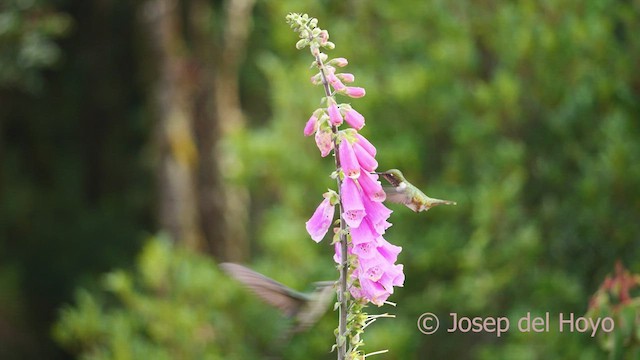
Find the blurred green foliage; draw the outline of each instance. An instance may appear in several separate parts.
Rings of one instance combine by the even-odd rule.
[[[66,346],[81,353],[81,359],[238,359],[255,358],[256,354],[250,344],[256,340],[239,331],[242,327],[232,319],[243,319],[237,314],[245,308],[238,291],[233,291],[229,281],[209,258],[172,246],[169,240],[160,238],[147,242],[138,260],[135,272],[115,271],[103,277],[101,298],[86,290],[80,290],[76,296],[77,308],[63,308],[59,322],[54,330],[55,337]]]
[[[559,358],[602,359],[606,354],[589,334],[510,332],[499,339],[488,334],[450,334],[442,331],[427,337],[415,329],[418,316],[428,310],[444,318],[451,312],[473,316],[520,316],[564,313],[585,314],[590,296],[618,258],[634,273],[640,272],[640,107],[640,3],[636,0],[481,1],[259,1],[255,7],[251,43],[241,74],[243,103],[249,121],[246,129],[225,140],[222,149],[236,160],[226,179],[250,188],[252,267],[299,290],[312,281],[336,277],[329,241],[315,245],[303,228],[331,181],[332,159],[321,159],[312,139],[302,137],[304,123],[318,105],[322,90],[308,83],[310,55],[295,50],[296,37],[283,21],[287,12],[306,12],[318,18],[337,46],[329,55],[348,58],[358,86],[366,87],[368,96],[350,102],[368,120],[363,132],[377,147],[381,169],[400,168],[410,181],[431,196],[456,200],[459,206],[438,208],[419,215],[395,205],[386,239],[404,248],[398,260],[405,265],[406,283],[391,298],[399,307],[369,310],[395,312],[398,318],[381,320],[367,329],[365,350],[391,349],[384,359],[540,359]],[[145,90],[135,56],[133,5],[115,0],[106,16],[85,4],[68,7],[80,29],[62,53],[73,61],[45,82],[43,99],[20,98],[12,104],[3,131],[15,140],[4,140],[2,219],[9,244],[1,245],[0,284],[6,309],[27,313],[19,299],[31,299],[28,307],[39,307],[49,293],[57,294],[48,304],[58,304],[75,284],[91,284],[95,272],[110,266],[126,269],[111,273],[103,285],[79,293],[75,306],[64,309],[55,337],[73,353],[85,358],[124,358],[142,353],[161,356],[262,357],[273,352],[270,343],[285,325],[275,312],[231,285],[206,258],[149,244],[141,258],[155,259],[153,264],[140,260],[137,270],[127,270],[126,263],[144,233],[153,230],[144,144],[152,128],[140,97]],[[329,358],[336,317],[329,313],[318,326],[286,346],[285,359]],[[97,20],[106,30],[83,34]],[[224,331],[224,338],[190,337],[201,329],[204,337]],[[164,294],[158,284],[169,286],[171,292]],[[249,325],[257,317],[260,326]]]
[[[67,348],[79,354],[79,359],[253,359],[280,355],[291,343],[282,343],[285,334],[293,323],[279,316],[277,311],[260,303],[220,271],[210,258],[174,245],[168,238],[160,236],[149,240],[144,247],[133,271],[117,270],[104,275],[99,289],[82,289],[76,292],[75,307],[67,306],[61,310],[60,318],[53,330],[54,337]],[[326,354],[330,348],[331,330],[326,328],[326,336],[315,336],[326,340],[318,343],[324,345]],[[291,358],[304,358],[303,352]],[[298,349],[304,349],[307,344],[298,344]],[[299,343],[299,339],[293,338],[293,344]]]
[[[41,90],[43,81],[40,71],[54,65],[60,58],[62,52],[55,40],[68,33],[72,23],[71,19],[67,14],[52,10],[53,6],[48,1],[28,0],[5,0],[0,8],[0,87],[16,87],[33,92]]]

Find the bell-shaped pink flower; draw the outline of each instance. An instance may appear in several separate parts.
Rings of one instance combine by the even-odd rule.
[[[357,255],[359,259],[369,259],[377,255],[378,253],[377,245],[376,241],[372,241],[368,242],[360,243],[353,246],[352,250],[353,254]]]
[[[364,88],[360,87],[346,87],[344,91],[347,96],[354,98],[359,98],[364,97],[366,93]]]
[[[351,227],[357,228],[366,214],[359,189],[353,179],[347,177],[343,180],[341,188],[341,197],[343,208],[345,222]]]
[[[326,157],[333,149],[333,138],[332,140],[333,133],[329,130],[321,127],[316,131],[315,138],[316,144],[321,153],[321,157]]]
[[[371,156],[357,141],[353,145],[353,149],[359,164],[361,168],[369,172],[373,172],[378,166],[378,163],[373,156]]]
[[[344,119],[351,127],[357,130],[360,130],[365,124],[365,118],[358,112],[354,109],[351,108],[347,110],[345,114]]]
[[[329,105],[327,110],[331,124],[335,126],[338,126],[342,124],[343,120],[342,115],[341,115],[337,105],[334,101],[330,101],[330,105]]]
[[[382,236],[381,236],[376,239],[377,247],[378,252],[385,258],[387,262],[391,263],[395,263],[399,254],[402,250],[402,247],[394,245],[385,240]]]
[[[363,199],[363,204],[368,215],[367,220],[371,225],[373,232],[380,235],[385,233],[385,231],[391,224],[386,221],[390,216],[392,210],[388,209],[383,203],[379,202],[375,202],[369,199],[366,195]]]
[[[374,242],[379,235],[373,230],[373,226],[367,217],[360,222],[359,226],[355,227],[350,227],[349,232],[351,236],[353,246],[364,243]]]
[[[315,133],[318,128],[318,118],[314,115],[312,115],[309,119],[305,126],[304,130],[304,134],[305,136],[309,136]]]
[[[346,177],[354,179],[360,177],[360,169],[361,167],[359,163],[355,153],[353,147],[346,137],[342,137],[340,144],[338,146],[338,154],[341,167]]]
[[[376,148],[364,137],[358,133],[356,135],[357,141],[361,147],[362,146],[371,156],[375,157],[377,152]]]
[[[378,281],[390,294],[394,292],[393,286],[401,287],[403,286],[405,277],[403,271],[403,265],[393,265],[385,269],[384,273]]]
[[[306,223],[306,229],[309,234],[314,241],[319,242],[323,239],[331,225],[333,220],[335,208],[333,204],[332,206],[329,198],[325,198],[320,204],[317,208],[312,216]]]
[[[383,189],[381,184],[378,180],[378,175],[374,173],[370,173],[365,171],[365,173],[361,172],[361,176],[358,178],[358,182],[365,196],[366,196],[371,200],[377,202],[383,202],[386,198],[386,194]]]
[[[360,276],[359,279],[361,288],[360,295],[374,304],[381,307],[391,294],[382,285],[377,282],[371,280],[365,276]]]

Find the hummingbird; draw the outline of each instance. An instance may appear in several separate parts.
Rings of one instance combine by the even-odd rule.
[[[235,263],[223,263],[219,265],[225,272],[249,289],[266,303],[280,310],[285,316],[294,320],[295,324],[291,330],[290,335],[303,331],[313,326],[328,309],[331,301],[335,293],[334,286],[336,281],[323,281],[314,283],[316,289],[311,293],[302,293],[294,290],[276,281],[246,267]]]
[[[380,175],[391,184],[388,186],[382,186],[386,194],[386,200],[395,203],[402,203],[415,212],[426,211],[435,206],[442,205],[456,205],[456,202],[447,200],[443,200],[431,198],[425,194],[419,189],[407,181],[400,170],[395,169],[391,169],[383,172],[376,172],[376,174]]]

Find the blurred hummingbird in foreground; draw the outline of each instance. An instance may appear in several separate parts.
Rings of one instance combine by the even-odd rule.
[[[426,211],[433,207],[440,205],[456,205],[456,202],[447,200],[435,199],[428,196],[419,189],[407,181],[400,170],[395,169],[391,169],[383,172],[376,172],[376,174],[380,175],[388,181],[391,186],[382,186],[386,194],[386,200],[391,202],[403,204],[415,212]]]
[[[324,281],[314,283],[316,289],[311,293],[302,293],[294,290],[276,281],[250,269],[242,265],[231,263],[223,263],[219,265],[225,272],[248,288],[266,303],[277,308],[287,317],[294,319],[295,324],[288,335],[289,336],[307,329],[316,323],[325,312],[329,309],[329,305],[335,294],[334,286],[336,281]]]

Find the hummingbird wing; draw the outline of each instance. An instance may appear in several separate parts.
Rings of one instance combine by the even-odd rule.
[[[390,202],[403,204],[415,212],[419,212],[419,206],[414,200],[412,196],[407,193],[409,192],[400,190],[396,187],[392,186],[388,186],[384,185],[383,189],[386,195],[386,201],[390,201]]]
[[[277,308],[287,317],[293,317],[297,315],[303,307],[309,300],[309,296],[298,292],[276,281],[246,267],[235,263],[223,263],[219,265],[224,271],[247,287],[265,302]]]
[[[316,290],[312,293],[311,298],[303,310],[301,310],[297,317],[297,325],[293,331],[297,333],[307,329],[313,325],[327,312],[330,307],[329,305],[336,293],[334,287],[336,281],[324,281],[316,284]]]

